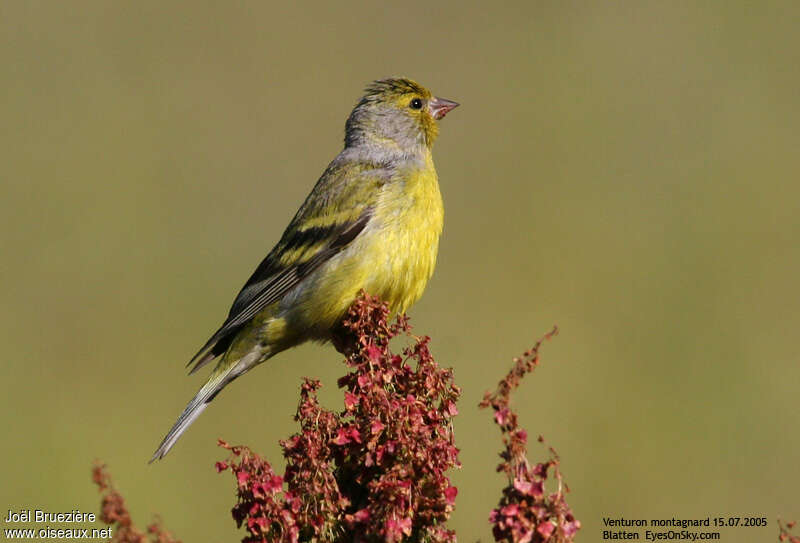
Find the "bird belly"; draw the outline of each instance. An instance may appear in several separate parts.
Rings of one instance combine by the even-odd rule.
[[[392,311],[404,311],[420,298],[434,270],[438,251],[438,245],[443,223],[443,208],[436,175],[432,162],[429,157],[427,167],[404,176],[405,182],[395,184],[384,192],[375,212],[376,228],[379,232],[380,242],[372,243],[368,251],[371,270],[363,287],[365,291],[386,301]]]

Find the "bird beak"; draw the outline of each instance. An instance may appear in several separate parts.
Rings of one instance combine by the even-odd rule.
[[[444,117],[450,111],[460,105],[459,103],[449,100],[437,97],[433,97],[429,103],[428,109],[433,118],[438,120]]]

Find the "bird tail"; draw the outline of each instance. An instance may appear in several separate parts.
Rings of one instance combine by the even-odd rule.
[[[206,408],[218,393],[226,386],[244,372],[240,364],[232,364],[222,371],[214,371],[206,383],[189,403],[165,437],[151,458],[149,463],[162,458],[167,454],[181,436]]]

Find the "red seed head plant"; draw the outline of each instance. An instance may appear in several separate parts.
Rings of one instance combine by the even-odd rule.
[[[344,356],[347,372],[337,383],[344,393],[343,409],[335,411],[322,407],[317,399],[320,381],[305,378],[300,389],[300,402],[294,419],[300,424],[297,433],[280,442],[287,468],[280,476],[269,462],[248,448],[219,442],[229,453],[226,460],[215,463],[218,472],[230,472],[235,476],[237,501],[231,512],[238,526],[245,529],[243,543],[289,543],[310,542],[345,543],[456,543],[456,534],[445,525],[453,511],[458,489],[450,483],[449,470],[460,467],[452,423],[461,389],[454,384],[452,370],[439,367],[428,350],[429,338],[412,336],[407,316],[399,316],[390,324],[388,306],[363,292],[353,305],[336,336],[335,345]],[[526,457],[526,432],[518,426],[516,413],[509,406],[510,394],[537,365],[540,341],[516,363],[492,395],[487,393],[480,406],[493,408],[505,446],[498,469],[506,474],[509,482],[490,517],[496,541],[512,543],[571,542],[580,525],[566,504],[558,457],[552,448],[548,461],[531,466]],[[114,489],[102,466],[96,466],[93,477],[104,494],[101,519],[117,528],[112,541],[122,543],[147,543],[148,537],[134,528],[122,498]],[[156,523],[148,529],[152,543],[177,543]],[[390,341],[401,335],[411,344],[398,354],[391,351]],[[557,483],[557,491],[547,494],[544,485],[550,475]]]
[[[504,379],[500,381],[495,391],[486,393],[479,407],[492,407],[496,424],[500,427],[504,449],[500,454],[502,460],[497,467],[497,472],[504,472],[508,478],[508,484],[504,489],[498,506],[492,510],[489,519],[492,524],[495,541],[507,543],[565,543],[572,542],[581,525],[575,518],[565,499],[565,495],[570,489],[563,483],[557,452],[550,446],[550,458],[545,462],[531,465],[527,458],[527,432],[519,427],[517,414],[510,407],[510,393],[520,385],[524,376],[533,371],[539,364],[539,349],[543,341],[557,334],[558,329],[554,328],[520,357],[513,359],[514,365]],[[557,484],[556,491],[548,494],[544,486],[551,472]],[[543,443],[544,439],[540,435],[538,441]]]
[[[794,535],[793,536],[792,531],[796,525],[796,521],[791,521],[784,523],[780,518],[778,520],[779,536],[778,538],[779,542],[796,543],[800,543],[800,536]]]
[[[111,537],[109,541],[113,543],[182,543],[173,538],[171,534],[162,527],[160,519],[156,518],[146,529],[146,534],[135,527],[127,508],[124,498],[115,488],[105,465],[96,462],[92,470],[92,478],[102,496],[101,501],[101,511],[98,519],[111,527]]]
[[[352,305],[337,345],[345,354],[349,372],[337,382],[344,391],[344,410],[334,412],[321,407],[317,399],[318,381],[306,379],[301,388],[301,398],[295,419],[300,423],[300,431],[281,443],[287,466],[283,477],[276,474],[269,463],[245,447],[222,446],[232,452],[227,461],[216,463],[219,471],[229,470],[236,476],[238,502],[231,512],[238,525],[247,528],[243,543],[320,541],[341,542],[455,542],[455,533],[446,527],[457,493],[446,472],[460,465],[451,422],[460,392],[449,369],[440,369],[428,350],[429,337],[411,337],[407,316],[399,316],[393,324],[388,324],[389,308],[378,299],[364,294]],[[394,355],[389,345],[391,339],[402,334],[412,338],[415,344]]]

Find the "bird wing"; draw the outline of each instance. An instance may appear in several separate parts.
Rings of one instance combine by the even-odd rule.
[[[380,170],[365,171],[362,165],[338,166],[334,162],[320,179],[285,231],[280,241],[260,264],[242,288],[233,303],[227,319],[190,361],[186,366],[194,364],[190,374],[225,352],[238,331],[263,308],[279,300],[305,278],[358,237],[373,216],[372,200],[376,194],[376,187],[382,184]]]

